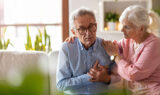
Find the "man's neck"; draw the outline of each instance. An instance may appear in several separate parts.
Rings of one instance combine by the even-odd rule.
[[[87,50],[94,45],[96,41],[93,41],[95,42],[90,45],[86,45],[82,44],[86,50]]]

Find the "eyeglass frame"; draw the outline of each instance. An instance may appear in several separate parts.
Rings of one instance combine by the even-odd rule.
[[[77,28],[73,28],[77,31],[79,31],[77,32],[81,35],[85,35],[87,30],[92,33],[96,32],[97,28],[97,23],[92,23],[86,28],[83,27],[84,29],[83,33],[78,32],[80,31],[80,28],[76,29]],[[91,31],[93,30],[88,28],[92,27],[91,28],[94,27],[95,27],[95,31]],[[91,27],[92,24],[94,26]]]

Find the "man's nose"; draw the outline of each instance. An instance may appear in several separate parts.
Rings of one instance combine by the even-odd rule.
[[[90,35],[91,33],[92,32],[88,29],[85,30],[87,36],[87,34]]]

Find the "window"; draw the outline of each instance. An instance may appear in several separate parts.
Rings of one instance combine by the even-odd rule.
[[[5,35],[5,39],[9,38],[14,46],[14,48],[11,46],[10,45],[8,49],[15,50],[25,50],[25,44],[27,40],[26,31],[26,24],[30,25],[29,26],[29,29],[32,41],[32,44],[34,44],[34,39],[35,41],[36,34],[38,34],[38,30],[39,28],[42,32],[45,26],[47,33],[51,36],[51,40],[52,50],[59,50],[60,47],[62,42],[62,21],[63,23],[62,14],[62,4],[63,0],[0,0],[0,37],[4,39],[4,35],[3,31],[6,27],[7,29]]]

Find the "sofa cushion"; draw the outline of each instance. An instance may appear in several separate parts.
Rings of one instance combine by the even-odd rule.
[[[49,56],[49,69],[50,81],[51,95],[58,95],[59,92],[56,90],[56,71],[58,60],[58,56],[59,52],[58,51],[54,51],[50,53]]]
[[[47,63],[45,64],[48,65],[48,62],[46,62],[47,60],[48,57],[46,53],[42,52],[34,51],[12,51],[0,50],[0,77],[1,75],[0,79],[1,77],[5,77],[9,71],[16,68],[16,69],[18,68],[22,68],[30,65],[37,64],[44,62],[46,63],[43,63],[43,64]],[[48,69],[47,67],[44,68]]]

